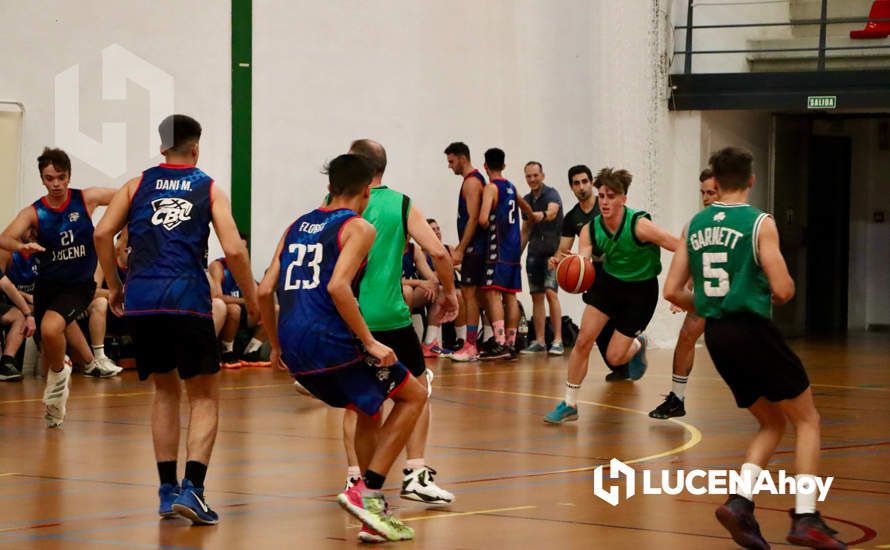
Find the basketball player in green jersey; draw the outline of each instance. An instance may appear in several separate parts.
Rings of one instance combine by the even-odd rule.
[[[695,344],[704,332],[705,320],[692,312],[687,312],[677,340],[674,352],[672,366],[672,390],[666,397],[663,403],[649,413],[650,417],[660,419],[685,416],[685,390],[689,375],[693,367],[695,352]],[[717,187],[711,170],[707,167],[699,176],[702,203],[705,208],[717,200]],[[672,304],[671,309],[672,313],[683,311]]]
[[[653,316],[659,295],[657,276],[661,272],[660,248],[672,251],[679,245],[679,239],[653,223],[649,214],[626,207],[627,192],[633,176],[627,171],[603,168],[595,179],[601,213],[581,231],[579,253],[582,257],[603,256],[602,269],[598,270],[593,286],[582,297],[586,304],[578,337],[570,355],[565,399],[543,418],[545,422],[557,424],[578,419],[577,396],[588,369],[588,363],[593,344],[607,323],[612,320],[615,330],[606,350],[606,359],[609,364],[618,365],[628,362],[629,377],[634,380],[641,378],[646,368],[644,331]]]
[[[370,140],[358,140],[352,144],[349,152],[363,156],[371,163],[375,173],[371,186],[371,198],[362,216],[375,227],[377,234],[369,255],[365,273],[359,287],[359,304],[363,317],[375,338],[394,350],[397,357],[429,391],[429,380],[420,342],[412,326],[409,308],[403,299],[401,282],[402,256],[407,239],[412,238],[432,259],[439,282],[443,287],[442,307],[444,322],[453,320],[459,310],[450,255],[432,230],[425,217],[412,203],[410,198],[381,184],[386,164],[386,152],[382,145]],[[419,419],[406,447],[407,461],[401,494],[402,498],[428,503],[451,503],[453,495],[437,486],[432,478],[436,472],[425,464],[424,457],[430,414],[428,405]],[[344,439],[350,468],[347,475],[347,485],[359,478],[357,456],[353,445],[357,413],[347,410],[344,416]]]
[[[815,406],[807,375],[800,360],[788,346],[771,320],[771,306],[784,304],[793,297],[795,289],[779,247],[778,231],[772,217],[747,204],[748,191],[754,183],[752,155],[747,151],[730,146],[711,156],[710,162],[718,188],[719,200],[699,213],[690,221],[684,245],[676,251],[664,289],[665,297],[671,302],[706,319],[705,341],[716,368],[732,392],[738,406],[750,410],[761,426],[748,447],[741,474],[749,483],[716,510],[716,516],[738,544],[746,548],[769,549],[754,517],[753,485],[784,435],[787,418],[794,427],[796,435],[795,460],[797,486],[795,508],[790,511],[792,523],[787,539],[792,544],[823,549],[845,549],[846,545],[834,537],[835,531],[826,526],[816,509],[815,477],[818,472],[820,448],[820,417]],[[691,274],[694,294],[686,286]],[[809,484],[811,491],[801,490]]]

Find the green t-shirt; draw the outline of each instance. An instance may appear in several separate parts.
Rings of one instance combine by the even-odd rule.
[[[601,214],[597,216],[589,225],[590,237],[594,248],[593,255],[603,257],[603,268],[609,275],[624,281],[631,282],[648,280],[656,277],[661,272],[660,247],[653,243],[645,243],[638,240],[635,234],[635,227],[640,217],[652,218],[648,213],[625,207],[624,216],[616,232],[612,234],[606,227]]]
[[[401,277],[402,273],[402,257],[407,240],[407,218],[410,207],[410,198],[385,186],[372,187],[369,203],[362,216],[376,228],[376,236],[369,253],[364,275],[359,286],[359,304],[361,312],[370,330],[375,331],[393,330],[411,325],[410,310],[404,300],[402,293]]]
[[[689,265],[694,284],[695,305],[698,315],[707,318],[720,318],[729,313],[751,312],[766,318],[771,318],[771,292],[768,281],[759,263],[757,252],[757,236],[762,223],[769,215],[747,204],[726,205],[718,202],[704,209],[690,220],[686,242],[689,258]]]

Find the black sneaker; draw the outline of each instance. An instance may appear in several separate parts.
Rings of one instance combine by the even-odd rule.
[[[453,345],[450,349],[453,351],[458,351],[462,349],[465,344],[465,340],[461,338],[457,338],[459,339],[456,339]]]
[[[837,550],[843,550],[848,547],[845,543],[835,538],[837,531],[827,526],[822,519],[818,511],[813,513],[797,514],[790,508],[789,513],[792,519],[792,525],[786,540],[791,544],[815,548]]]
[[[0,360],[0,381],[7,381],[12,382],[17,381],[21,381],[23,377],[21,372],[16,368],[14,359],[8,356],[4,356],[2,360]]]
[[[718,520],[729,532],[736,543],[746,549],[761,550],[769,550],[770,546],[761,534],[759,526],[754,516],[754,502],[738,495],[730,495],[725,504],[717,508],[715,515]]]
[[[630,379],[628,365],[623,365],[614,369],[609,373],[605,377],[605,381],[609,382],[624,381]]]
[[[493,336],[486,340],[478,347],[481,356],[483,354],[486,352],[490,352],[493,349],[498,345],[494,337]]]
[[[678,397],[671,391],[666,397],[664,402],[649,413],[650,418],[662,419],[666,419],[674,417],[681,417],[686,415],[685,402]]]
[[[223,352],[221,356],[221,360],[222,364],[231,367],[236,365],[240,365],[241,362],[237,354],[233,351],[229,351],[227,352]]]
[[[510,355],[509,356],[509,360],[517,360],[519,356],[519,350],[514,346],[507,346],[507,349]]]
[[[510,352],[507,347],[499,343],[495,342],[495,345],[486,350],[481,352],[479,356],[481,360],[490,360],[505,359],[510,357]]]

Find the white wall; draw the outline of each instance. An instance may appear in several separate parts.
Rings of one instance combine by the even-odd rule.
[[[20,100],[26,105],[22,155],[24,181],[19,207],[31,202],[43,193],[35,160],[46,144],[72,151],[72,142],[56,142],[55,77],[79,63],[79,129],[91,139],[102,142],[102,123],[126,123],[126,145],[121,174],[101,168],[88,156],[72,155],[72,187],[117,186],[161,159],[156,151],[150,151],[149,136],[157,127],[149,123],[150,99],[147,90],[131,81],[127,86],[125,99],[103,99],[103,50],[116,44],[173,77],[175,109],[198,119],[204,127],[200,164],[224,189],[229,190],[230,167],[230,11],[228,2],[187,3],[172,0],[144,3],[105,0],[18,2],[4,0],[0,28],[0,98]],[[127,70],[142,64],[130,63]],[[0,224],[5,227],[9,220],[3,219]]]

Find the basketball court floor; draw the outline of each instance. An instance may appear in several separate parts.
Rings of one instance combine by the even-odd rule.
[[[745,411],[738,410],[703,348],[699,349],[687,396],[687,417],[669,421],[651,420],[647,414],[670,388],[670,350],[651,350],[649,372],[641,382],[604,383],[600,358],[593,357],[577,423],[548,426],[540,418],[562,398],[566,358],[526,357],[514,363],[455,364],[443,359],[428,362],[436,373],[432,432],[426,461],[439,471],[438,483],[457,494],[453,506],[431,508],[397,499],[400,463],[391,472],[387,485],[391,503],[417,532],[416,541],[384,546],[445,549],[572,548],[649,549],[736,549],[712,514],[724,496],[638,495],[613,507],[593,495],[593,469],[615,457],[640,469],[738,468],[755,423]],[[63,430],[44,428],[41,380],[3,385],[0,420],[4,443],[0,449],[0,547],[61,549],[114,548],[339,548],[356,546],[357,522],[338,508],[333,496],[342,488],[345,469],[340,434],[342,413],[294,392],[287,373],[265,369],[223,371],[220,430],[208,476],[208,501],[222,516],[218,527],[191,527],[185,519],[157,519],[157,482],[149,428],[152,389],[129,370],[120,379],[98,380],[75,375]],[[821,512],[852,548],[890,548],[890,338],[881,333],[853,333],[844,338],[793,340],[792,345],[807,365],[823,422],[823,474],[836,477]],[[768,495],[757,498],[757,514],[766,539],[777,548],[784,547],[793,497]],[[770,468],[793,470],[793,437],[787,434]]]

